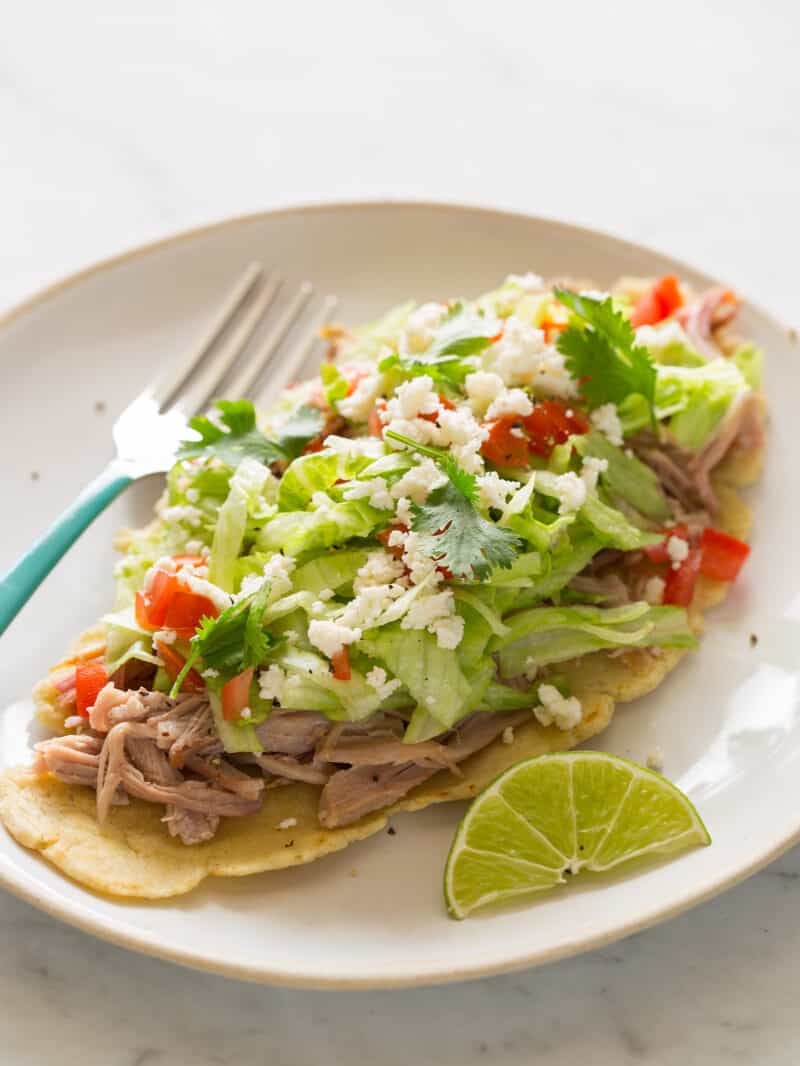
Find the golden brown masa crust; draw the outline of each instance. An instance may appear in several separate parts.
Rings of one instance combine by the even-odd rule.
[[[462,764],[460,778],[444,770],[389,809],[371,814],[352,826],[328,830],[317,823],[318,787],[296,784],[268,791],[261,813],[245,818],[224,820],[215,839],[189,848],[167,834],[159,806],[135,800],[128,806],[115,807],[102,827],[95,818],[95,796],[91,790],[62,784],[51,777],[35,777],[22,769],[0,777],[0,816],[11,834],[23,845],[38,851],[66,874],[95,891],[119,896],[161,898],[186,893],[208,876],[241,876],[309,862],[379,832],[393,812],[418,810],[434,803],[470,798],[507,767],[521,759],[574,746],[601,732],[610,723],[616,702],[628,702],[653,690],[684,655],[681,649],[665,649],[659,654],[636,648],[617,657],[601,651],[558,666],[558,673],[566,677],[583,704],[584,718],[576,729],[568,732],[543,727],[534,719],[515,730],[511,745],[498,740]],[[721,503],[716,525],[741,539],[747,538],[752,514],[737,491],[756,479],[763,463],[762,451],[734,451],[715,473],[714,482]],[[691,613],[692,624],[700,632],[703,611],[724,598],[728,585],[701,578]],[[53,685],[48,679],[37,686],[34,695],[41,718],[60,729]],[[88,630],[59,667],[76,662],[97,644],[102,628]],[[287,818],[297,823],[282,831],[276,827]]]

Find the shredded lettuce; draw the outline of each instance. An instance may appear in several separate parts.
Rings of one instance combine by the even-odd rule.
[[[258,548],[274,551],[282,550],[286,555],[296,556],[308,551],[327,548],[344,543],[350,539],[368,537],[376,528],[386,523],[386,513],[375,509],[361,499],[328,505],[315,511],[296,511],[279,513],[269,520],[258,536]]]
[[[159,666],[162,660],[152,652],[152,634],[144,630],[136,623],[132,607],[128,607],[103,616],[102,620],[106,627],[105,667],[109,676],[116,672],[121,666],[132,659]]]
[[[497,650],[502,677],[522,676],[529,667],[567,660],[594,651],[611,648],[656,646],[695,647],[697,643],[684,609],[675,607],[652,607],[645,603],[634,603],[620,608],[578,607],[540,607],[521,612],[506,621],[510,629],[509,638],[494,638],[490,646]]]
[[[735,361],[720,357],[697,367],[657,365],[656,412],[678,443],[692,450],[698,450],[710,440],[733,401],[748,390],[748,382]],[[618,406],[618,413],[626,435],[649,424],[648,414],[639,397],[631,396]]]
[[[432,717],[438,725],[437,733],[449,729],[480,700],[482,693],[476,691],[461,669],[458,656],[449,650],[440,648],[435,637],[423,630],[404,630],[396,623],[378,630],[367,631],[360,643],[362,650],[372,658],[382,663],[393,676],[401,680],[418,706],[419,714],[415,725],[413,717],[405,738],[409,743],[420,739],[420,725],[427,716]]]
[[[228,496],[219,511],[212,544],[209,568],[209,580],[226,591],[234,591],[236,572],[236,562],[241,552],[249,519],[253,517],[260,519],[267,517],[274,509],[273,505],[268,504],[263,494],[272,476],[267,468],[257,460],[249,457],[242,460],[231,479]]]
[[[671,511],[655,473],[632,454],[628,455],[609,441],[601,432],[593,431],[584,436],[574,438],[574,444],[579,454],[605,460],[608,465],[606,471],[601,474],[601,481],[610,491],[623,499],[642,515],[654,521],[663,523],[670,517]]]

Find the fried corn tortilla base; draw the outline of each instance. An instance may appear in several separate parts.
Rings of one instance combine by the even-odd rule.
[[[94,791],[20,769],[0,777],[0,817],[17,842],[38,852],[72,878],[97,892],[114,896],[156,899],[185,894],[209,876],[242,876],[307,863],[380,831],[394,812],[418,810],[435,803],[469,799],[506,768],[524,758],[574,747],[603,731],[611,721],[616,703],[631,701],[655,689],[685,653],[679,649],[664,649],[660,655],[637,648],[615,658],[602,651],[557,666],[559,675],[566,677],[585,708],[582,722],[572,731],[541,727],[532,716],[530,723],[515,729],[513,744],[497,741],[461,764],[462,777],[443,771],[391,807],[368,816],[352,825],[332,830],[321,828],[316,817],[320,788],[299,783],[267,791],[260,814],[223,820],[216,838],[204,844],[187,847],[167,833],[160,806],[133,799],[129,806],[115,807],[102,827],[96,820]],[[714,479],[721,506],[715,524],[740,539],[747,539],[752,515],[737,490],[756,480],[763,462],[762,451],[736,451],[721,465]],[[701,631],[704,611],[724,598],[728,585],[701,578],[689,616],[696,631]],[[55,706],[56,690],[48,679],[37,685],[33,695],[40,717],[56,730],[64,723]],[[60,666],[79,661],[98,641],[103,629],[97,627],[84,633],[68,658]],[[279,830],[277,826],[286,819],[297,819],[291,829]]]

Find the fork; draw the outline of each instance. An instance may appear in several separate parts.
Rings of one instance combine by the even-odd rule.
[[[0,578],[0,631],[1,635],[48,574],[90,523],[133,481],[170,469],[179,443],[186,435],[189,417],[206,409],[224,381],[226,393],[234,398],[252,398],[264,369],[279,350],[267,386],[259,395],[268,400],[293,379],[307,357],[321,327],[328,321],[338,301],[327,296],[316,310],[309,308],[314,288],[306,281],[293,290],[281,310],[274,305],[283,280],[253,261],[236,281],[211,325],[196,346],[162,377],[149,385],[121,414],[112,428],[116,454],[101,473],[88,484],[41,538]],[[251,340],[262,322],[269,330],[250,358],[245,355]],[[298,328],[297,341],[286,351],[280,347],[294,325]]]

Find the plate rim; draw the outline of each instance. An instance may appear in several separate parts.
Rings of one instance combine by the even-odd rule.
[[[356,990],[434,986],[476,979],[522,970],[597,949],[661,923],[720,894],[763,869],[800,842],[800,822],[792,833],[755,855],[748,864],[696,891],[687,891],[670,904],[598,934],[582,934],[550,949],[534,949],[506,961],[476,959],[453,969],[440,968],[421,974],[399,975],[386,971],[368,976],[314,977],[267,966],[214,960],[191,951],[159,943],[153,936],[128,931],[127,923],[113,926],[95,916],[85,904],[60,900],[56,892],[22,871],[16,880],[0,866],[0,886],[18,898],[57,919],[84,932],[141,955],[159,958],[193,969],[260,984],[294,988]],[[402,198],[384,198],[313,200],[279,204],[270,208],[223,217],[191,227],[174,230],[161,237],[126,248],[69,273],[40,288],[0,312],[0,327],[2,331],[60,294],[105,271],[147,255],[221,230],[250,225],[266,218],[338,211],[419,210],[466,212],[505,219],[514,218],[597,238],[625,250],[658,257],[670,263],[679,272],[690,273],[712,285],[721,281],[686,260],[648,244],[624,238],[606,230],[516,208],[498,207],[479,202]],[[797,330],[759,302],[744,297],[748,307],[791,342],[797,344]]]

